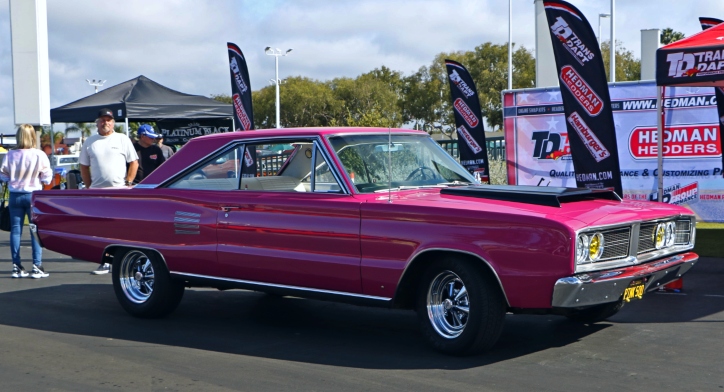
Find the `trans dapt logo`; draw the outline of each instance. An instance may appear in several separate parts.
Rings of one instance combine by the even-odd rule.
[[[553,33],[563,45],[581,65],[585,65],[585,63],[591,60],[595,57],[592,51],[588,49],[581,39],[575,34],[564,19],[559,16],[554,24],[550,26]]]
[[[248,89],[248,88],[241,75],[241,72],[238,66],[238,64],[235,58],[232,58],[230,62],[230,67],[233,72],[235,81],[239,90],[240,94],[245,93]]]
[[[678,52],[668,54],[666,60],[669,64],[668,76],[676,78],[681,77],[707,76],[711,75],[724,74],[724,50],[711,50],[692,53]]]
[[[556,133],[548,131],[534,131],[532,134],[532,140],[534,143],[533,157],[539,159],[551,159],[555,160],[559,159],[570,160],[571,156],[569,141],[567,133]]]
[[[450,80],[456,85],[465,96],[469,98],[475,94],[473,90],[469,87],[456,71],[457,70],[453,70],[449,75]]]

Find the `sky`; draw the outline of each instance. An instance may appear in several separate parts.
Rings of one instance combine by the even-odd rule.
[[[246,56],[252,89],[258,90],[268,85],[275,76],[274,58],[264,54],[264,48],[294,49],[288,56],[279,58],[279,77],[301,76],[323,81],[339,77],[353,77],[383,66],[409,75],[423,66],[429,66],[437,53],[470,50],[484,43],[504,44],[508,43],[508,0],[135,0],[113,1],[91,0],[47,0],[50,97],[51,109],[91,95],[95,90],[85,79],[106,79],[103,89],[143,75],[174,90],[197,95],[231,94],[226,42],[236,43]],[[724,19],[724,0],[618,0],[615,4],[615,37],[638,58],[640,50],[640,30],[669,27],[688,36],[700,31],[699,15]],[[9,8],[9,0],[0,0],[0,133],[15,133]],[[513,43],[535,51],[535,9],[533,0],[513,0]],[[610,13],[611,0],[570,0],[588,19],[594,30],[598,31],[599,13]],[[605,41],[610,37],[609,19],[602,19],[601,34]]]

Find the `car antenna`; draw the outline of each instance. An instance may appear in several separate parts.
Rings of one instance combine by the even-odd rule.
[[[391,203],[391,145],[392,147],[391,138],[391,128],[392,127],[388,126],[388,178],[388,203]]]

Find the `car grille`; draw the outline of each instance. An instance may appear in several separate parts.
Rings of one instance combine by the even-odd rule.
[[[649,222],[641,224],[639,232],[639,239],[638,254],[646,253],[655,250],[655,243],[654,241],[656,228],[658,223],[656,222]]]
[[[623,265],[642,263],[654,259],[693,248],[694,222],[693,217],[682,217],[677,219],[649,221],[624,226],[601,228],[591,228],[582,234],[591,235],[596,232],[602,234],[604,247],[601,257],[594,262],[578,264],[577,271],[589,271]],[[658,224],[673,221],[675,221],[676,228],[674,245],[661,249],[656,249],[655,242],[655,232]]]
[[[604,237],[604,250],[599,261],[604,261],[628,257],[629,249],[631,229],[630,227],[625,227],[623,228],[619,228],[603,231],[602,233]]]

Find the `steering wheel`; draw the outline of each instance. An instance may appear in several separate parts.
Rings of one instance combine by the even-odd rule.
[[[419,174],[422,178],[420,179],[425,180],[430,179],[434,179],[438,178],[437,173],[432,169],[426,166],[420,166],[411,172],[408,176],[405,181],[408,181],[415,177],[415,176]],[[425,171],[429,172],[430,176],[426,175]]]

